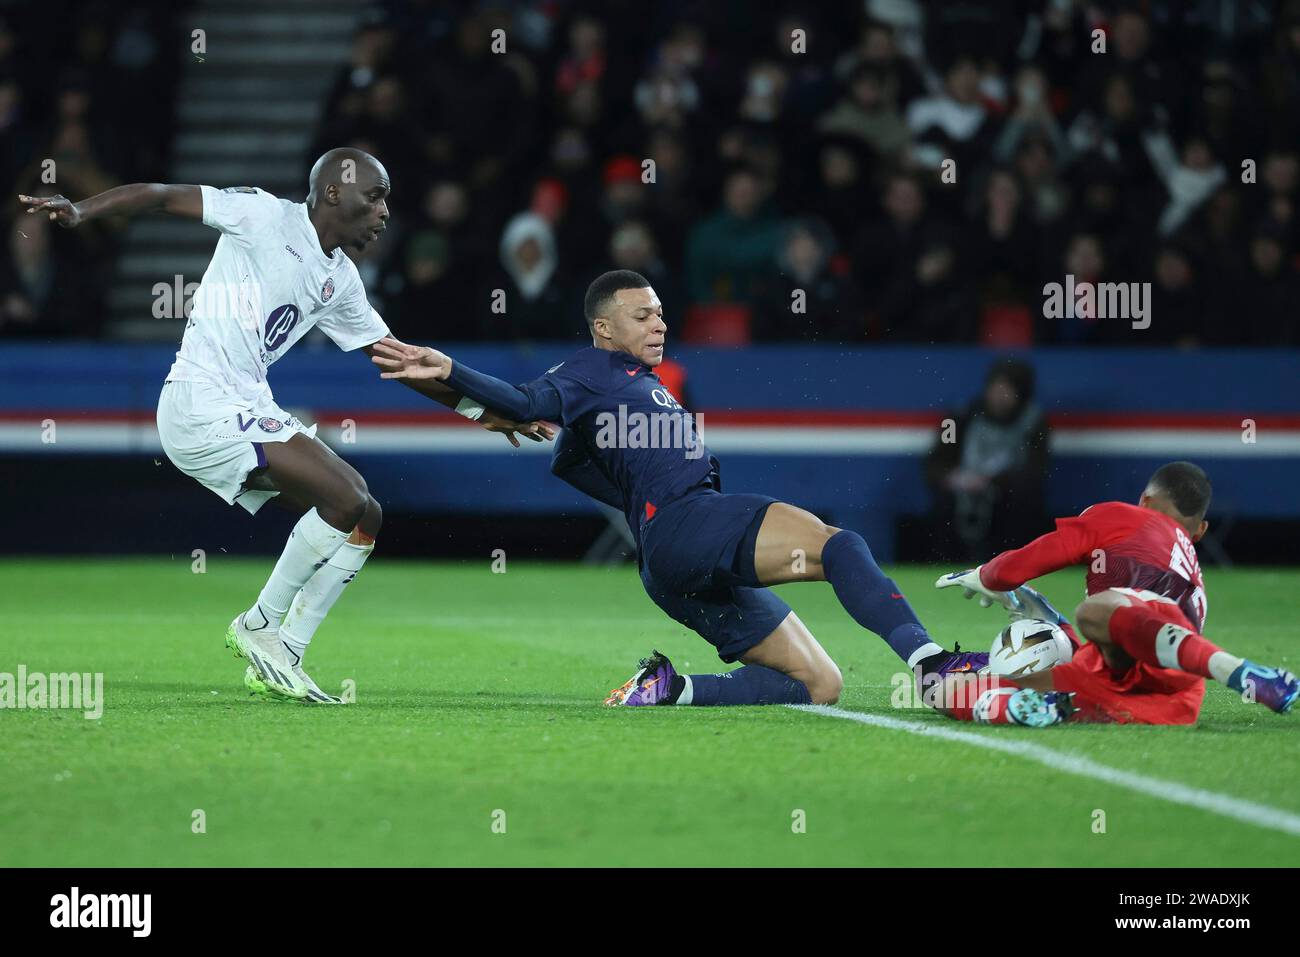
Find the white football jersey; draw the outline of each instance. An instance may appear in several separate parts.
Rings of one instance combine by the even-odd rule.
[[[192,308],[169,380],[210,382],[229,396],[251,405],[272,395],[267,380],[268,367],[287,352],[308,330],[317,325],[345,352],[369,345],[390,333],[384,321],[369,304],[355,265],[338,247],[328,256],[322,251],[305,204],[288,202],[257,188],[235,187],[222,190],[202,185],[203,222],[221,232],[214,254],[194,295]]]

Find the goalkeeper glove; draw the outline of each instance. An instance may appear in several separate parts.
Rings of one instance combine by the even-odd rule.
[[[979,595],[979,603],[981,607],[990,607],[994,602],[1011,612],[1015,600],[1010,592],[991,590],[984,586],[979,578],[980,566],[976,568],[941,576],[935,583],[935,588],[942,588],[958,586],[962,588],[966,599]]]

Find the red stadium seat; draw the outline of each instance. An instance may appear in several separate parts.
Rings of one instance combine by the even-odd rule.
[[[722,346],[742,346],[751,343],[752,311],[748,305],[734,303],[697,304],[689,309],[683,340],[689,343]]]
[[[670,358],[664,358],[654,371],[669,392],[682,401],[685,393],[685,384],[687,375],[685,367]]]
[[[986,307],[981,314],[979,340],[982,345],[996,347],[1015,347],[1032,345],[1034,338],[1033,320],[1028,306],[1007,304]]]

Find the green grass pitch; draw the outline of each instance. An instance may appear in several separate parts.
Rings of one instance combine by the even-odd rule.
[[[0,710],[0,866],[231,865],[1295,865],[1300,838],[1043,766],[1017,755],[786,709],[605,709],[600,701],[655,646],[688,671],[719,670],[710,646],[657,612],[631,569],[514,563],[495,575],[489,562],[445,564],[373,561],[318,633],[306,663],[327,690],[355,681],[355,706],[324,708],[249,699],[242,686],[243,665],[221,646],[226,624],[255,594],[272,563],[210,556],[205,574],[193,574],[188,555],[173,559],[4,560],[5,627],[0,636],[0,671],[103,672],[106,708],[100,721],[72,711]],[[840,707],[1026,741],[1126,770],[1300,814],[1300,715],[1277,717],[1212,685],[1197,728],[1067,727],[1038,731],[958,725],[929,712],[891,709],[889,679],[899,665],[880,640],[854,626],[824,583],[781,590],[841,666],[847,683]],[[1300,570],[1208,570],[1209,635],[1231,650],[1294,669],[1299,665]],[[895,568],[895,574],[936,637],[986,647],[1004,617],[931,588],[938,569]],[[1077,570],[1042,582],[1048,596],[1072,610],[1083,582]],[[192,830],[196,809],[205,817],[205,833]]]

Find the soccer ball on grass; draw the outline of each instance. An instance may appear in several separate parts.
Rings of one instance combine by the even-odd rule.
[[[1047,670],[1072,659],[1073,649],[1070,639],[1062,629],[1048,622],[1031,619],[1022,619],[1010,623],[995,638],[990,654],[989,673],[1012,678]]]

